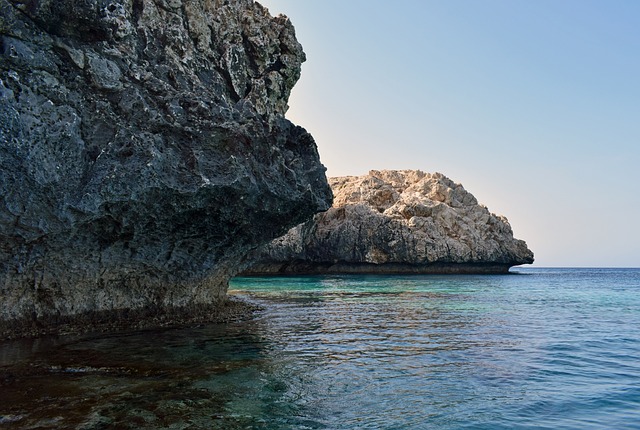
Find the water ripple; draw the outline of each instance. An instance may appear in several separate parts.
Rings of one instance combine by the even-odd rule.
[[[233,281],[233,294],[264,305],[264,311],[253,321],[161,331],[132,332],[100,337],[60,338],[0,345],[0,428],[35,428],[354,429],[640,429],[640,270],[519,269],[519,276],[420,276],[404,277],[364,276],[285,278],[246,278]]]

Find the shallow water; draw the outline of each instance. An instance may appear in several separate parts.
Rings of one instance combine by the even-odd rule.
[[[495,276],[346,276],[283,278],[243,278],[232,281],[232,294],[264,305],[265,309],[253,321],[190,328],[70,338],[49,338],[0,344],[0,428],[341,429],[542,429],[640,429],[640,269],[512,269],[515,274]]]

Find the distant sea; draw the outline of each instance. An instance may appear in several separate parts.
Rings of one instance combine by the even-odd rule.
[[[247,429],[640,429],[640,269],[567,269],[513,268],[510,275],[332,276],[272,278],[237,278],[232,281],[230,294],[263,306],[253,320],[222,325],[0,343],[0,428]]]

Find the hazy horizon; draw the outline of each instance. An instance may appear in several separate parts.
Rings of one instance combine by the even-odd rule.
[[[324,1],[262,0],[272,15],[285,14],[290,18],[307,55],[301,77],[290,98],[287,117],[313,134],[329,176],[362,175],[373,169],[418,169],[428,172],[440,172],[462,185],[492,212],[507,217],[517,238],[525,240],[535,254],[537,267],[640,267],[640,198],[636,190],[640,180],[640,80],[640,2],[556,1],[521,2],[493,0],[479,2],[406,0],[390,3],[376,0]]]

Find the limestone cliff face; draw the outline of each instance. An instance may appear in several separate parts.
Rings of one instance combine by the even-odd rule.
[[[313,220],[293,228],[284,236],[273,241],[256,255],[256,262],[244,273],[351,273],[355,272],[402,273],[505,272],[511,266],[533,262],[533,254],[523,241],[514,239],[512,230],[506,218],[492,214],[460,185],[438,173],[432,174],[419,171],[372,171],[366,176],[329,178],[334,194],[334,206],[324,213],[316,215]]]
[[[51,322],[58,317],[92,311],[181,306],[215,301],[225,296],[227,281],[247,251],[280,235],[330,205],[331,194],[313,139],[306,131],[284,119],[289,93],[299,76],[304,54],[287,17],[271,17],[265,8],[251,0],[0,0],[0,327],[24,319]]]

